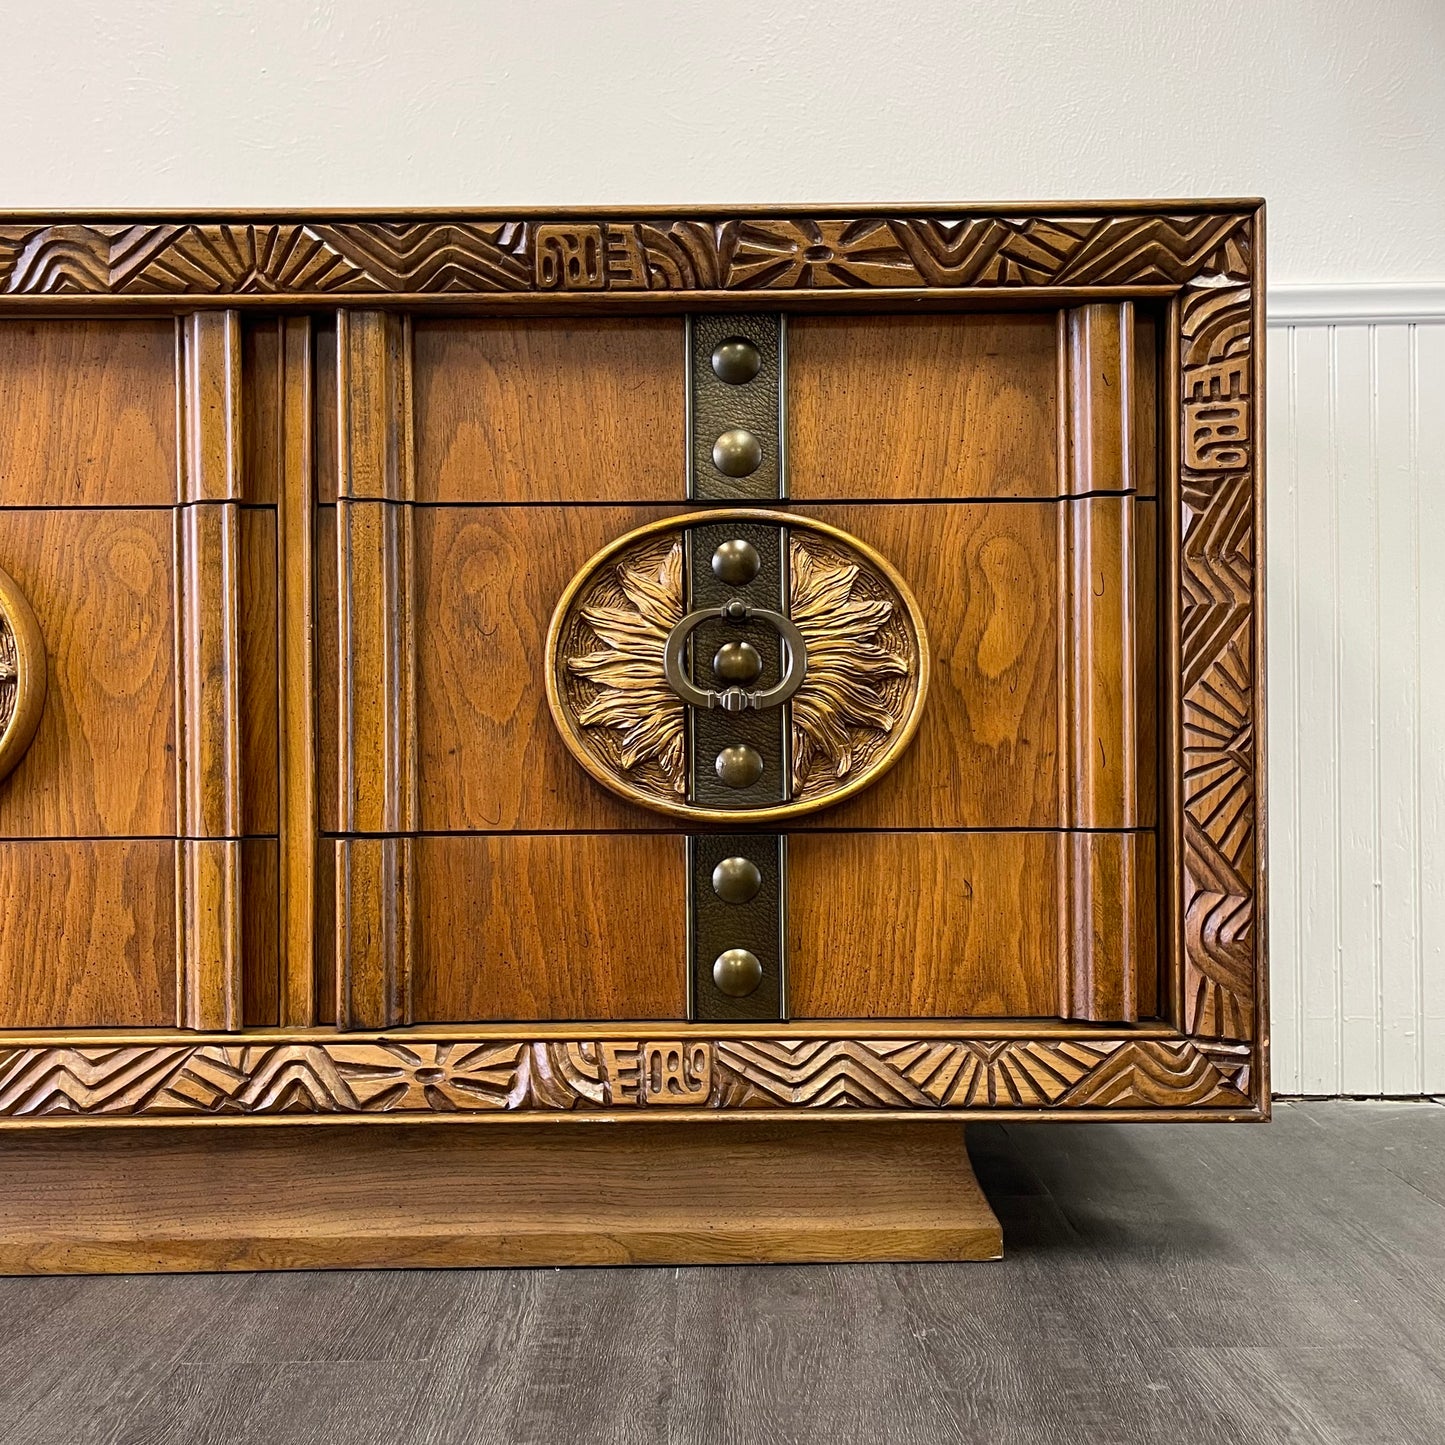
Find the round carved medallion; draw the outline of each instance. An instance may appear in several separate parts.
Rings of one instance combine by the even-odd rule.
[[[553,718],[569,751],[594,778],[632,802],[680,817],[712,821],[768,822],[826,807],[869,786],[893,764],[916,732],[928,684],[929,649],[917,603],[903,578],[873,549],[842,531],[794,514],[750,508],[709,510],[653,523],[616,539],[588,562],[565,589],[553,615],[547,641],[546,685]],[[786,705],[787,800],[763,806],[716,807],[689,801],[694,767],[714,768],[714,758],[690,759],[689,710],[705,705],[731,714]],[[785,612],[729,603],[719,610],[689,611],[688,534],[692,527],[730,522],[777,525],[785,558]],[[753,643],[741,639],[692,657],[690,674],[684,665],[689,635],[704,616],[766,624],[781,640],[781,676],[757,676]],[[757,776],[739,746],[716,759],[719,775]],[[709,570],[724,581],[733,566],[735,559],[720,547]],[[693,565],[709,568],[706,552]]]
[[[47,677],[44,647],[39,625],[29,604],[10,575],[0,570],[0,779],[14,770],[32,740],[44,706]]]

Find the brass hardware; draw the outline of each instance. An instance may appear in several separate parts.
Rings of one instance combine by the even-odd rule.
[[[36,732],[46,697],[47,675],[45,647],[37,619],[24,594],[8,574],[0,570],[0,779],[9,774],[21,760]]]
[[[747,642],[729,642],[719,648],[712,662],[713,674],[721,681],[744,685],[754,682],[761,676],[763,665],[761,656],[755,647]]]
[[[745,949],[734,948],[723,951],[714,961],[712,973],[714,983],[719,992],[730,998],[743,998],[755,992],[762,980],[762,966],[756,955]]]
[[[722,341],[714,348],[710,359],[713,372],[721,380],[733,386],[747,384],[756,377],[762,365],[762,357],[756,345],[745,337],[733,336]]]
[[[688,1017],[692,1020],[720,1022],[775,1021],[787,1017],[786,998],[786,839],[783,835],[763,833],[708,833],[687,837],[687,921]],[[717,960],[731,950],[751,955],[760,965],[760,981],[745,995],[731,995],[720,987],[716,972]]]
[[[711,877],[713,891],[722,901],[732,904],[743,904],[753,901],[762,886],[762,874],[756,864],[746,857],[734,855],[723,859],[714,868]]]
[[[720,581],[733,586],[741,586],[755,580],[761,567],[761,560],[755,547],[745,539],[738,538],[721,543],[712,554],[711,565],[713,573]]]
[[[763,757],[753,748],[745,744],[725,747],[718,753],[715,763],[716,774],[726,786],[739,789],[749,787],[758,781],[764,770]]]
[[[883,776],[916,734],[927,692],[929,657],[921,616],[907,585],[882,556],[858,539],[800,514],[731,508],[661,519],[612,542],[580,569],[559,600],[548,636],[545,678],[551,711],[569,752],[596,780],[631,801],[693,822],[766,828],[853,796]],[[748,643],[761,657],[763,683],[784,673],[788,661],[783,638],[753,611],[741,622],[721,610],[732,601],[786,612],[802,638],[808,675],[785,706],[759,711],[745,700],[755,685],[708,675],[721,694],[736,687],[745,706],[736,713],[721,705],[686,706],[666,674],[662,659],[668,638],[690,610],[707,610],[706,619],[680,648],[689,686],[726,645]],[[757,580],[736,590],[719,581],[706,563],[724,542],[747,539],[763,562]],[[719,751],[742,743],[755,749],[765,761],[762,776],[750,789],[729,787],[714,770]],[[713,993],[705,971],[730,934],[694,962],[701,997]],[[773,979],[773,953],[752,944]],[[699,885],[712,898],[706,872]]]
[[[743,428],[733,428],[716,437],[712,452],[713,464],[723,475],[733,478],[744,478],[755,472],[761,464],[763,455],[761,443],[753,433]]]
[[[720,708],[731,714],[751,709],[761,711],[779,706],[793,696],[806,678],[807,654],[802,634],[789,618],[769,609],[751,608],[735,598],[719,609],[705,608],[687,614],[674,625],[667,637],[663,651],[664,674],[670,687],[689,706],[706,709]],[[687,677],[684,658],[688,638],[701,624],[714,618],[741,623],[756,621],[770,625],[784,641],[785,662],[782,678],[771,688],[750,692],[735,685],[720,691],[697,688]]]
[[[778,313],[731,313],[693,314],[686,319],[686,429],[687,493],[690,498],[719,502],[765,502],[786,496],[786,428],[784,415],[786,319]]]

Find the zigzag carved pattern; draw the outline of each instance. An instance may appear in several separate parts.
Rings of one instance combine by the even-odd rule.
[[[0,225],[0,292],[28,295],[277,296],[486,294],[550,290],[804,290],[881,287],[973,287],[1182,285],[1203,271],[1242,280],[1250,268],[1250,218],[1247,214],[1083,215],[1076,217],[998,216],[868,218],[784,217],[740,220],[556,218],[545,222],[511,220],[176,223]]]
[[[1083,1040],[687,1040],[594,1042],[422,1041],[195,1044],[14,1048],[0,1058],[0,1116],[87,1118],[326,1115],[579,1112],[688,1103],[715,1110],[940,1110],[1248,1108],[1249,1048],[1178,1041],[1092,1038]]]
[[[1184,839],[1184,1023],[1189,1032],[1203,1037],[1250,1039],[1254,1033],[1256,948],[1254,891],[1256,814],[1253,617],[1255,576],[1253,483],[1252,308],[1248,287],[1203,283],[1186,291],[1181,307],[1182,503],[1181,613]]]

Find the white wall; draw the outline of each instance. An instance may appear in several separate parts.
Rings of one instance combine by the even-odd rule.
[[[1445,225],[1445,4],[1432,0],[850,0],[258,0],[7,0],[0,53],[6,136],[0,152],[0,207],[300,206],[710,201],[1020,199],[1188,194],[1265,195],[1270,199],[1274,281],[1445,279],[1440,233]]]
[[[1440,0],[1070,0],[757,1],[703,4],[637,0],[212,0],[10,0],[0,31],[7,142],[0,150],[0,209],[559,204],[706,201],[911,200],[1263,194],[1269,199],[1271,308],[1299,321],[1271,332],[1271,713],[1276,1084],[1281,1091],[1445,1092],[1445,512],[1445,341],[1445,4]],[[1334,329],[1318,319],[1361,304],[1418,318]],[[1274,287],[1425,282],[1375,298]]]

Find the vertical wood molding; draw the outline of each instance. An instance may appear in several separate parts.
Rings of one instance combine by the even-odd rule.
[[[1134,372],[1133,338],[1134,324],[1132,302],[1091,304],[1062,312],[1066,376],[1065,406],[1067,490],[1074,497],[1095,492],[1126,492],[1136,490],[1132,441],[1134,425],[1131,379]]]
[[[1155,836],[1152,832],[1069,833],[1060,849],[1060,1014],[1074,1019],[1137,1021],[1158,1012],[1154,983],[1158,970]]]
[[[178,692],[177,761],[179,807],[177,865],[178,1025],[198,1029],[240,1028],[242,1013],[240,868],[241,800],[239,637],[240,435],[240,320],[237,311],[194,313],[179,321],[179,503],[176,515],[176,635]]]
[[[338,315],[338,623],[340,631],[338,817],[342,834],[397,835],[414,831],[417,806],[412,531],[411,335],[409,321],[383,313],[341,311]],[[412,918],[410,845],[404,838],[340,839],[336,855],[337,1016],[342,1027],[382,1027],[408,1022]]]
[[[411,838],[339,838],[334,845],[337,931],[337,1026],[346,1029],[375,1029],[412,1023],[412,962],[414,955],[415,852]]]
[[[316,918],[318,811],[315,759],[316,752],[314,534],[315,497],[312,376],[313,360],[311,319],[291,316],[278,322],[278,416],[281,475],[278,479],[278,552],[281,594],[279,611],[281,812],[280,817],[281,984],[280,1019],[282,1026],[306,1027],[318,1022],[314,933]]]
[[[1084,305],[1061,314],[1060,351],[1064,401],[1060,525],[1060,769],[1063,821],[1071,830],[1132,829],[1140,826],[1139,655],[1136,622],[1137,560],[1134,435],[1129,389],[1134,366],[1132,304]],[[1130,834],[1074,834],[1060,851],[1061,943],[1059,975],[1060,1013],[1071,1019],[1138,1018],[1137,951],[1141,942],[1134,907],[1144,887],[1134,874],[1143,852]]]

